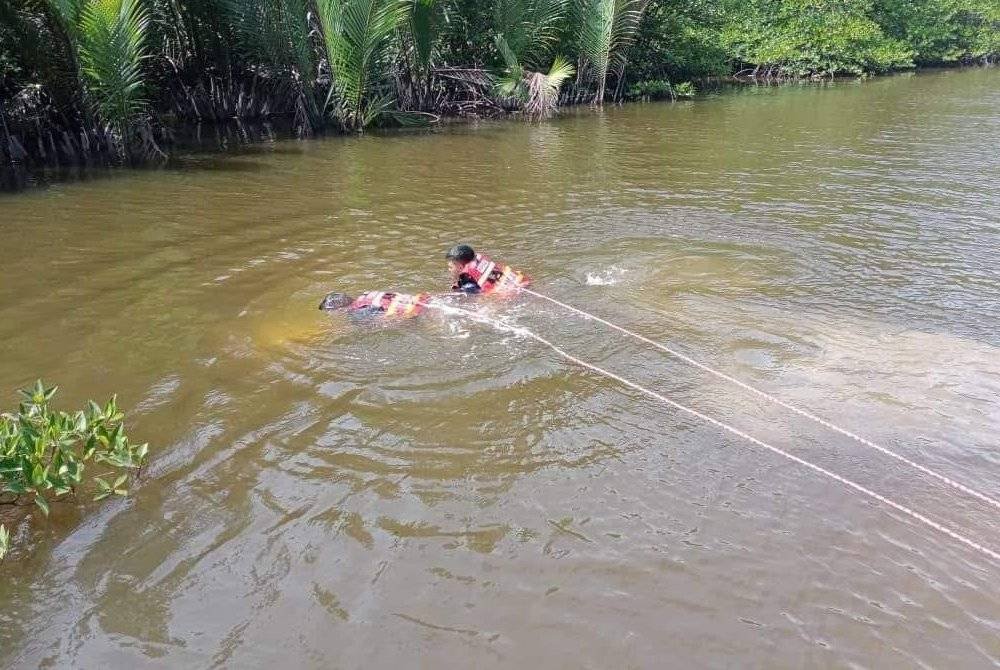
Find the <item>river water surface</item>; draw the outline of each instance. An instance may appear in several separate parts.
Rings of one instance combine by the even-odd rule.
[[[682,104],[647,104],[569,115],[541,126],[490,122],[427,134],[279,143],[236,156],[186,159],[184,170],[130,172],[0,198],[0,387],[5,408],[15,404],[14,389],[40,377],[60,384],[63,407],[119,393],[134,438],[151,444],[151,465],[127,500],[61,505],[17,532],[17,548],[0,567],[0,667],[455,667],[995,667],[1000,665],[1000,565],[882,504],[563,359],[519,334],[436,311],[392,327],[360,326],[315,309],[326,291],[447,289],[443,252],[455,242],[469,242],[533,274],[537,290],[595,312],[781,396],[996,498],[1000,493],[1000,70],[988,68],[812,86],[741,90]],[[579,356],[788,450],[1000,551],[1000,514],[982,502],[644,345],[531,296],[476,304],[477,312],[528,328]]]

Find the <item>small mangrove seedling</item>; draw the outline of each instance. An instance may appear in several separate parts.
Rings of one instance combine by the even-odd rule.
[[[52,410],[49,404],[58,387],[47,388],[40,380],[32,388],[21,390],[22,399],[15,413],[0,413],[0,504],[21,505],[34,503],[47,517],[51,504],[67,495],[75,495],[85,485],[84,470],[88,468],[98,471],[87,480],[94,488],[93,500],[100,500],[112,495],[126,496],[130,475],[138,477],[148,452],[148,444],[132,444],[124,432],[123,415],[114,396],[102,407],[90,400],[87,409],[71,413]],[[0,524],[0,560],[10,547],[10,532]]]

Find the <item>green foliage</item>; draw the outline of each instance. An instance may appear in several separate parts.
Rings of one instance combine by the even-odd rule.
[[[8,142],[0,142],[0,162],[20,161],[14,150],[77,160],[92,150],[120,156],[129,135],[150,147],[167,117],[228,119],[289,115],[300,133],[324,126],[355,132],[381,119],[404,124],[429,122],[442,114],[493,114],[520,106],[532,119],[547,116],[568,86],[567,100],[603,103],[610,88],[631,98],[678,97],[682,81],[737,73],[757,77],[860,76],[926,64],[993,61],[1000,57],[1000,0],[493,0],[227,0],[0,0],[0,93]],[[573,62],[576,80],[562,76]]]
[[[686,81],[675,85],[666,80],[644,80],[633,84],[628,88],[626,97],[635,100],[649,100],[687,98],[695,97],[696,89],[692,82]]]
[[[842,74],[862,74],[912,66],[912,51],[903,42],[886,36],[878,25],[867,14],[872,4],[867,0],[842,0],[832,3],[822,0],[728,0],[730,20],[722,33],[722,41],[737,62],[769,69],[776,75],[797,77]]]
[[[31,105],[23,105],[16,99],[25,89],[40,93],[44,91],[45,97],[53,99],[62,106],[70,106],[76,102],[80,84],[77,70],[66,63],[74,60],[73,52],[59,21],[47,13],[32,8],[41,7],[39,3],[26,3],[24,7],[0,0],[0,99],[13,101],[12,107],[19,108],[23,116],[36,117],[37,110]]]
[[[914,51],[914,61],[924,64],[950,62],[971,58],[981,58],[1000,52],[1000,3],[995,0],[923,0],[917,3],[910,0],[876,0],[872,14],[886,34],[905,43]]]
[[[282,73],[307,87],[312,84],[315,74],[315,67],[307,20],[309,0],[219,0],[235,36],[238,49],[249,62],[269,69],[272,77]]]
[[[80,20],[83,8],[87,0],[46,0],[51,12],[55,15],[65,31],[75,38],[78,36]]]
[[[690,98],[695,96],[697,91],[693,83],[689,81],[681,82],[674,87],[674,93],[676,97],[683,98]]]
[[[123,415],[113,397],[102,407],[91,401],[87,410],[70,413],[52,410],[49,404],[58,387],[46,388],[40,380],[34,387],[20,391],[23,398],[16,413],[0,415],[0,494],[9,497],[4,502],[32,501],[45,515],[49,515],[50,503],[75,492],[85,484],[84,471],[96,466],[101,472],[91,480],[97,487],[93,500],[100,500],[111,495],[126,495],[129,473],[138,471],[146,459],[148,444],[133,445],[124,432]],[[0,558],[5,552],[10,541],[8,531],[4,528],[0,533]],[[111,484],[104,478],[115,476]]]
[[[591,76],[597,85],[593,100],[594,105],[602,105],[605,98],[606,82],[609,71],[616,71],[620,74],[625,66],[627,49],[634,40],[646,5],[646,0],[577,0],[577,14],[579,25],[578,43],[582,60],[589,66]]]
[[[546,73],[536,70],[558,39],[558,29],[566,14],[566,0],[500,0],[496,6],[493,19],[495,44],[503,63],[503,68],[496,81],[495,90],[501,97],[518,101],[529,119],[538,120],[551,116],[556,108],[562,84],[575,73],[575,69],[563,56],[556,56]]]
[[[322,30],[326,55],[332,76],[332,83],[326,104],[347,130],[362,130],[390,108],[392,96],[378,91],[386,70],[391,39],[409,15],[410,7],[408,0],[317,0],[316,7]]]
[[[663,80],[644,80],[632,84],[627,90],[626,95],[629,99],[640,100],[653,100],[673,97],[673,86],[669,81]]]
[[[76,34],[79,44],[81,68],[90,95],[99,117],[124,137],[134,119],[144,111],[146,102],[142,94],[144,82],[141,65],[146,56],[144,40],[149,21],[147,12],[138,0],[88,0],[80,12]],[[72,0],[61,0],[64,12],[72,12],[76,6]]]
[[[517,67],[498,80],[497,89],[504,96],[513,98],[519,101],[528,119],[537,121],[552,116],[557,108],[560,89],[563,83],[574,75],[575,67],[560,56],[556,56],[547,73],[530,71]]]
[[[441,21],[441,4],[435,0],[414,0],[410,14],[409,23],[411,38],[414,48],[417,69],[423,74],[429,73],[436,39]]]
[[[558,37],[559,26],[566,14],[566,0],[499,0],[495,6],[494,20],[495,40],[499,51],[507,68],[523,65],[529,67],[538,67],[550,52]]]
[[[697,77],[727,75],[730,71],[729,56],[720,41],[720,35],[726,19],[719,3],[713,0],[652,0],[645,11],[629,61],[629,78],[634,82],[653,80],[677,81]]]

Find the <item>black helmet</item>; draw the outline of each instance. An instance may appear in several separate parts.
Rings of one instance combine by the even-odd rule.
[[[475,251],[471,246],[464,244],[460,244],[451,248],[446,255],[446,260],[455,260],[463,263],[467,263],[475,259]]]
[[[353,298],[343,293],[332,292],[327,295],[319,305],[319,309],[329,311],[346,308],[353,302]]]

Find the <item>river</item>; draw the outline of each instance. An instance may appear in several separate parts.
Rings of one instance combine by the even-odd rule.
[[[547,667],[995,667],[1000,664],[1000,565],[888,506],[561,358],[520,334],[435,310],[407,323],[362,326],[316,310],[328,290],[446,290],[445,249],[467,241],[531,273],[536,290],[610,319],[801,406],[991,496],[1000,494],[1000,68],[721,92],[689,103],[635,105],[567,114],[549,123],[487,122],[430,132],[280,142],[223,156],[189,156],[178,169],[120,172],[0,197],[0,387],[5,408],[15,405],[14,389],[41,377],[60,386],[59,405],[68,408],[118,392],[133,438],[151,444],[151,464],[128,499],[57,505],[50,519],[35,519],[0,569],[0,667]],[[924,474],[643,344],[530,295],[475,304],[476,313],[528,328],[570,352],[877,492],[999,551],[1000,512]]]

